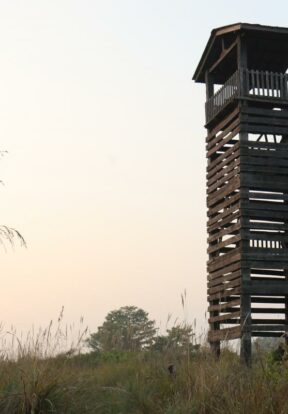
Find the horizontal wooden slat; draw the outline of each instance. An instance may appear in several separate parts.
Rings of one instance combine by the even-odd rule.
[[[285,303],[285,299],[284,297],[282,298],[264,297],[251,297],[251,303],[255,303],[272,304],[283,304]]]
[[[227,320],[230,320],[234,318],[239,318],[240,316],[240,311],[236,311],[238,312],[229,313],[229,314],[215,316],[211,316],[208,320],[209,323],[221,322],[221,323]]]
[[[208,293],[209,295],[222,292],[221,293],[222,295],[227,294],[225,293],[229,294],[229,289],[236,287],[241,286],[241,278],[237,278],[224,284],[220,284],[216,286],[209,288],[208,289]]]
[[[283,332],[266,332],[262,331],[258,332],[253,332],[252,330],[252,336],[255,337],[281,337],[283,336]],[[261,345],[260,348],[261,350]]]
[[[277,331],[288,331],[288,325],[277,324],[269,326],[260,324],[259,325],[255,325],[251,326],[250,331],[257,332],[265,332],[272,331],[270,332]]]
[[[251,311],[252,315],[253,313],[260,314],[280,314],[285,313],[287,312],[285,308],[252,308]]]
[[[219,269],[224,267],[229,264],[229,265],[240,260],[241,260],[240,250],[239,248],[235,248],[232,253],[227,254],[219,257],[217,257],[214,259],[208,260],[207,264],[209,272],[213,272]]]
[[[221,276],[213,279],[212,280],[210,275],[208,275],[208,287],[212,287],[227,282],[229,282],[238,278],[240,278],[241,274],[241,272],[239,269],[238,271],[231,273],[230,273],[227,275]]]
[[[288,295],[288,281],[277,281],[273,282],[269,281],[265,282],[261,281],[254,281],[256,280],[248,282],[246,280],[242,285],[243,293],[247,293],[251,295]]]
[[[233,312],[231,310],[233,306],[240,306],[241,302],[241,299],[236,299],[225,303],[211,305],[208,307],[208,311],[211,312],[216,311],[220,312],[229,309],[229,312]],[[236,307],[235,309],[237,309]]]
[[[216,300],[220,300],[225,301],[233,296],[238,295],[239,295],[243,292],[242,291],[240,287],[237,287],[237,288],[226,291],[220,292],[212,295],[212,294],[208,296],[208,301],[210,302]]]
[[[217,330],[208,332],[208,341],[210,342],[214,342],[226,340],[236,339],[240,337],[241,335],[241,328],[242,327],[239,326],[235,327]]]
[[[241,263],[240,261],[232,264],[227,263],[229,264],[223,268],[220,269],[222,270],[213,271],[215,272],[210,272],[208,278],[210,280],[218,278],[218,277],[226,275],[231,273],[232,272],[236,271],[241,268]]]
[[[207,250],[208,253],[210,254],[215,252],[221,249],[226,246],[230,246],[229,245],[238,243],[241,239],[241,236],[239,235],[235,236],[233,236],[229,238],[222,242],[220,242],[214,245],[211,245]]]
[[[226,162],[231,162],[231,160],[240,155],[240,144],[238,141],[234,146],[230,148],[224,153],[216,158],[212,160],[209,160],[209,163],[207,167],[208,177],[209,179],[209,174],[213,175],[217,166],[221,165],[221,169]],[[249,151],[248,150],[248,148],[243,149],[242,151],[244,156],[246,154],[245,150]],[[228,158],[231,157],[230,159]]]

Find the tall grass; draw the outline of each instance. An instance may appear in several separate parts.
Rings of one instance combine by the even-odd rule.
[[[79,352],[81,341],[85,336],[85,328],[76,335],[69,336],[74,340],[68,341],[69,327],[62,327],[62,315],[56,324],[50,323],[46,330],[31,334],[21,341],[14,332],[2,336],[3,351],[0,358],[0,413],[7,414],[21,413],[30,414],[50,413],[73,414],[91,413],[104,414],[213,414],[220,413],[247,414],[281,414],[288,413],[287,389],[288,385],[288,364],[285,360],[281,363],[273,362],[269,356],[259,351],[251,369],[241,365],[237,354],[227,348],[223,350],[220,360],[216,360],[204,344],[199,350],[183,349],[167,349],[162,352],[145,351],[137,353],[126,353],[84,354]],[[176,373],[172,376],[166,367],[172,363],[176,368]],[[10,345],[15,348],[13,352],[4,352]]]

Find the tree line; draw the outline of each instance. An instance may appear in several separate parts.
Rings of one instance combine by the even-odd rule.
[[[199,347],[194,342],[194,334],[191,325],[183,324],[177,324],[170,329],[166,329],[165,334],[160,334],[157,328],[154,320],[149,319],[148,313],[142,309],[134,306],[125,306],[108,313],[102,325],[98,327],[98,330],[90,335],[86,342],[87,346],[94,352],[135,352],[147,350],[160,351],[167,349],[188,349],[186,348],[195,349]]]

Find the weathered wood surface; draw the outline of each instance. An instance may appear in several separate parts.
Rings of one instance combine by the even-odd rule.
[[[288,330],[288,119],[288,75],[271,71],[248,68],[245,39],[239,36],[234,45],[210,64],[206,79],[207,91],[206,118],[208,131],[206,139],[207,163],[207,236],[209,260],[207,262],[208,277],[207,284],[209,320],[210,327],[209,340],[219,351],[219,341],[242,337],[241,345],[247,356],[249,352],[252,336],[279,336]],[[237,70],[214,95],[213,75],[233,48],[237,47]],[[238,325],[230,328],[226,325]]]

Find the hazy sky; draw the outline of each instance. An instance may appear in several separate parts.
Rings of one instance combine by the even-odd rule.
[[[215,27],[241,21],[283,26],[287,25],[287,1],[274,1],[274,8],[265,8],[266,2],[241,0],[241,8],[232,6],[231,1],[194,1],[60,0],[0,1],[0,148],[10,153],[1,160],[0,177],[6,185],[1,188],[1,223],[15,227],[24,235],[29,248],[1,253],[1,285],[0,318],[7,327],[12,323],[20,330],[27,330],[32,324],[46,326],[51,318],[55,318],[63,305],[67,322],[77,321],[82,315],[93,332],[110,310],[126,305],[136,305],[148,311],[151,317],[164,326],[168,315],[197,319],[198,326],[204,325],[206,305],[206,243],[204,95],[204,86],[192,84],[191,78],[211,31]],[[182,312],[180,294],[187,289],[187,310]]]

